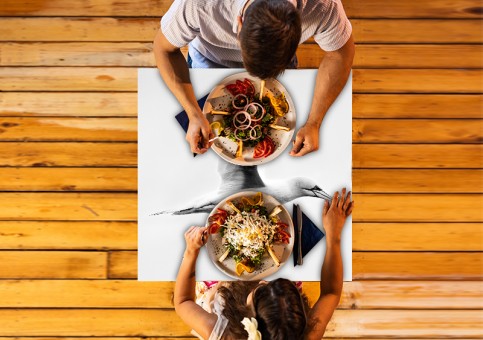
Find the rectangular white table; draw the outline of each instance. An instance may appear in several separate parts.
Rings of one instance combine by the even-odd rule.
[[[185,246],[183,234],[190,225],[205,225],[207,214],[172,215],[166,214],[151,216],[151,214],[162,211],[173,211],[185,208],[194,200],[217,190],[221,181],[217,169],[220,158],[211,150],[194,158],[185,139],[185,134],[174,117],[182,108],[163,82],[156,69],[138,69],[138,165],[138,280],[175,281]],[[298,159],[288,156],[290,146],[275,161],[258,166],[260,176],[267,185],[275,185],[293,177],[307,177],[316,182],[318,186],[331,195],[343,187],[351,188],[352,136],[352,82],[350,77],[344,89],[325,117],[320,134],[320,150]],[[287,70],[279,79],[293,99],[297,115],[296,126],[297,130],[305,123],[310,107],[315,82],[316,70]],[[318,281],[325,252],[325,237],[304,258],[304,265],[294,267],[292,255],[284,266],[268,279],[283,277],[293,280]],[[191,69],[190,74],[197,98],[207,95],[214,86],[227,76],[245,70],[235,69]],[[352,219],[348,218],[342,234],[342,252],[345,282],[352,280]],[[285,205],[291,214],[293,203],[299,204],[304,212],[317,226],[321,227],[322,199],[304,196]],[[198,259],[196,280],[230,280],[230,278],[218,270],[207,256],[207,252],[203,248]]]

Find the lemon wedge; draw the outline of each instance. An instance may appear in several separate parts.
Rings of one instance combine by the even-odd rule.
[[[218,137],[220,135],[224,128],[223,123],[220,121],[215,121],[210,124],[211,129],[215,132],[215,133]]]

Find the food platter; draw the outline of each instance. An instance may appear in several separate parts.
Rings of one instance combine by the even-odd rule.
[[[221,232],[209,233],[208,241],[206,245],[209,257],[218,269],[228,276],[238,280],[259,280],[277,272],[288,259],[292,251],[294,243],[294,226],[290,215],[286,209],[276,199],[269,195],[263,193],[263,207],[265,207],[267,212],[271,212],[275,207],[279,207],[280,212],[276,215],[278,220],[286,225],[286,230],[290,236],[284,243],[280,242],[275,242],[271,243],[272,255],[266,250],[260,258],[260,263],[254,267],[252,272],[245,271],[237,274],[237,262],[231,255],[227,256],[222,260],[220,260],[227,251],[226,238],[222,237]],[[235,194],[221,201],[213,210],[207,220],[207,227],[212,221],[211,217],[215,215],[221,208],[229,213],[234,214],[230,202],[238,202],[247,197],[253,197],[259,193],[247,191]],[[272,256],[276,257],[280,265],[275,262]]]
[[[237,141],[226,136],[221,136],[213,142],[212,149],[223,159],[231,163],[243,166],[257,165],[269,162],[276,158],[290,145],[294,132],[296,120],[295,107],[290,95],[282,84],[277,79],[267,79],[263,91],[263,95],[267,97],[275,98],[283,96],[286,101],[287,109],[283,116],[276,116],[274,125],[284,128],[283,130],[271,128],[266,128],[266,134],[269,138],[272,150],[269,155],[262,157],[256,157],[255,151],[260,148],[256,146],[245,146],[241,155],[236,155],[239,148]],[[222,125],[226,125],[224,116],[219,114],[213,114],[213,112],[224,112],[234,110],[231,106],[235,96],[226,88],[239,81],[243,81],[247,80],[253,84],[255,95],[258,99],[262,85],[262,81],[258,78],[252,76],[247,72],[242,72],[227,77],[220,82],[209,94],[203,108],[203,112],[210,123],[218,122]]]

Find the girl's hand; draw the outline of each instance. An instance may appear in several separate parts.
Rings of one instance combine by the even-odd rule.
[[[194,252],[198,251],[202,246],[206,244],[208,236],[208,227],[191,226],[188,230],[184,235],[186,243],[186,250],[189,252]]]
[[[354,204],[351,200],[351,192],[346,193],[346,189],[343,187],[341,195],[339,198],[339,192],[336,192],[333,197],[331,204],[326,200],[324,204],[323,211],[323,224],[327,234],[327,240],[331,240],[340,241],[340,235],[343,227],[345,223],[347,217],[351,214]]]

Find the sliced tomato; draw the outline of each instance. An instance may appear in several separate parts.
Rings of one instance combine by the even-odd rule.
[[[209,233],[212,234],[216,234],[218,231],[220,227],[221,226],[216,223],[212,223],[208,228],[209,229]]]
[[[247,87],[247,91],[246,95],[248,96],[252,96],[255,95],[255,88],[253,84],[249,79],[245,78],[243,82],[244,82]]]
[[[264,154],[265,156],[267,145],[267,141],[266,143],[265,139],[261,141],[255,146],[254,151],[253,157],[256,158],[260,158],[265,157]]]
[[[235,96],[240,93],[240,90],[238,86],[234,84],[229,84],[224,87],[234,96]]]

